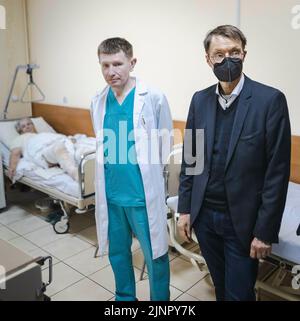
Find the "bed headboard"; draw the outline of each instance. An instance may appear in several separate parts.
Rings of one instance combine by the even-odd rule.
[[[292,136],[292,146],[291,165],[291,173],[290,180],[296,183],[300,184],[300,136]]]

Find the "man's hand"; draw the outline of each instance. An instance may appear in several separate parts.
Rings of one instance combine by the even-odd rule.
[[[190,242],[191,240],[190,221],[190,214],[180,214],[179,218],[177,222],[178,231],[181,238],[183,238],[186,242]]]
[[[250,253],[250,257],[254,259],[259,259],[264,258],[269,255],[270,255],[272,247],[272,245],[264,243],[264,242],[259,240],[255,237],[252,242],[251,245]]]

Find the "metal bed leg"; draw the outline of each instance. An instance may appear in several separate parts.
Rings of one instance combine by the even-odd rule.
[[[53,226],[54,231],[58,234],[64,234],[68,232],[69,230],[70,225],[69,222],[69,217],[67,211],[69,211],[69,209],[68,205],[64,202],[64,205],[63,202],[59,200],[60,201],[58,201],[62,210],[64,214],[59,221],[56,222]]]

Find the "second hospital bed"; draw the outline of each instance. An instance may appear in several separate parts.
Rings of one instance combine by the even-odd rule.
[[[279,243],[272,246],[272,252],[270,256],[260,262],[261,266],[265,263],[271,264],[271,268],[256,283],[257,295],[259,300],[261,289],[287,300],[291,300],[300,301],[300,184],[289,182],[287,198],[279,235]],[[167,195],[166,196],[166,202],[171,212],[171,216],[168,221],[168,225],[171,245],[180,253],[190,259],[191,262],[201,270],[207,270],[207,266],[201,252],[197,253],[187,249],[178,236],[176,224],[179,214],[177,214],[179,177],[181,165],[182,151],[182,143],[174,146],[169,158],[168,164],[165,169],[165,178]],[[197,242],[195,235],[192,234],[193,241]],[[283,282],[289,278],[288,282]]]
[[[71,206],[77,207],[77,212],[84,212],[89,206],[93,206],[95,203],[94,179],[95,175],[95,148],[92,148],[94,138],[88,138],[84,135],[78,135],[77,138],[87,141],[91,145],[90,151],[82,154],[78,166],[79,182],[74,181],[69,175],[50,168],[47,170],[39,169],[35,167],[31,167],[25,160],[21,159],[17,168],[18,182],[26,185],[34,189],[44,193],[54,200],[59,203],[64,215],[53,226],[56,233],[60,234],[67,233],[70,227],[69,218]],[[8,147],[10,143],[18,134],[15,129],[16,120],[0,120],[0,146],[4,171],[7,176],[9,161],[10,151]],[[41,117],[31,119],[32,120],[38,132],[55,132],[53,128]]]

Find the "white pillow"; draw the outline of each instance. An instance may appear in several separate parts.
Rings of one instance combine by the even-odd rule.
[[[38,133],[45,132],[56,133],[56,132],[42,117],[38,117],[36,118],[32,118],[32,120],[36,129]]]
[[[15,128],[15,124],[17,123],[17,120],[3,120],[5,121],[0,121],[0,141],[5,145],[8,147],[13,140],[19,135]],[[50,132],[55,133],[55,131],[42,117],[38,117],[36,118],[32,118],[32,120],[35,126],[38,133],[43,132]]]

